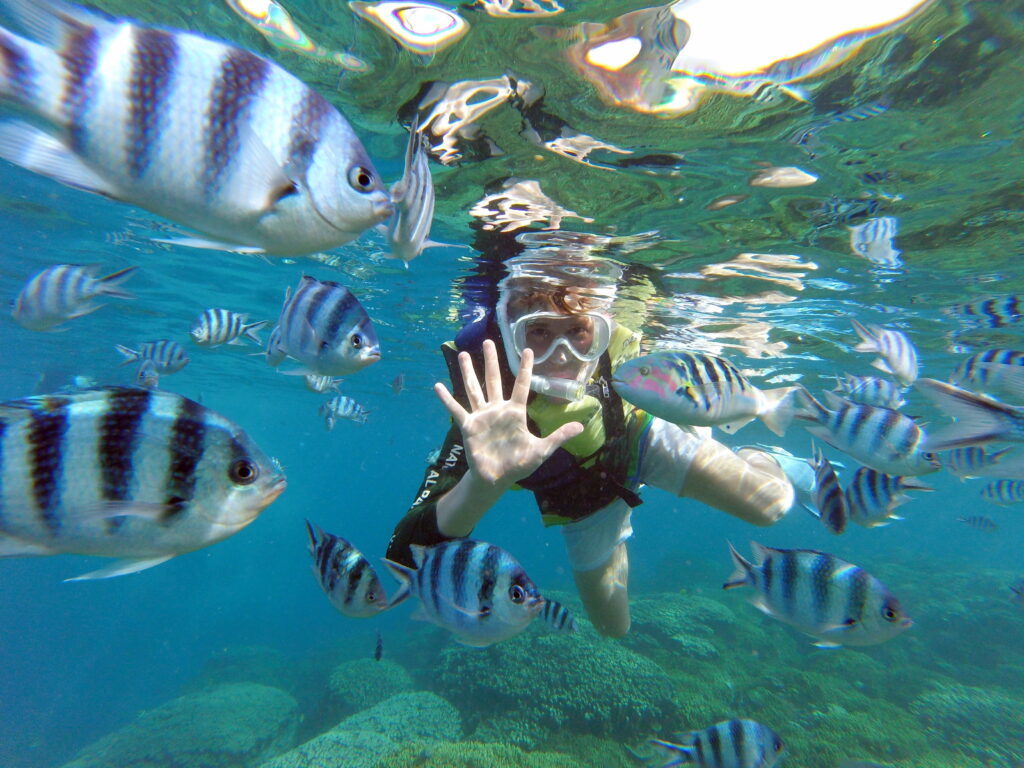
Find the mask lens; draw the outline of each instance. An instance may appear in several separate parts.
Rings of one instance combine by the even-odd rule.
[[[600,356],[607,348],[610,335],[610,323],[603,315],[595,314],[565,315],[554,313],[535,313],[524,316],[515,322],[513,332],[516,350],[521,356],[527,347],[533,350],[536,364],[545,361],[561,346],[580,360],[589,362]]]

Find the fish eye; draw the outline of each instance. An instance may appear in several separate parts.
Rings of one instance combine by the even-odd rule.
[[[374,188],[375,184],[373,173],[364,167],[358,166],[354,166],[349,171],[348,176],[348,180],[351,186],[355,189],[363,192],[367,192]]]
[[[896,620],[898,617],[897,611],[892,608],[893,607],[887,605],[883,607],[882,612],[883,618],[887,621],[891,622]]]
[[[230,466],[228,474],[232,482],[239,485],[248,485],[252,483],[257,479],[259,472],[257,465],[247,459],[239,459]]]
[[[641,366],[639,369],[639,373],[644,376],[645,376],[649,375],[651,371],[650,367],[646,366]]]
[[[773,741],[773,745],[775,752],[781,752],[784,746],[780,738],[776,737]]]
[[[376,601],[377,597],[375,593],[373,592],[368,592],[366,595],[366,601],[371,603]]]
[[[509,596],[512,602],[517,605],[523,603],[526,598],[526,592],[523,587],[517,584],[513,584],[509,590]]]
[[[350,337],[350,341],[354,349],[359,349],[362,345],[362,339],[360,334],[356,333]]]
[[[933,452],[923,452],[923,457],[926,461],[931,462],[938,461],[938,455]]]

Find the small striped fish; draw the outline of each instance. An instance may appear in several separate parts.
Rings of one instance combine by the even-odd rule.
[[[159,385],[159,375],[156,365],[152,360],[146,359],[141,359],[136,375],[136,381],[137,385],[148,389],[156,389]]]
[[[801,390],[799,398],[801,406],[794,412],[797,419],[806,422],[807,430],[832,446],[856,459],[861,463],[888,474],[906,476],[926,474],[942,468],[936,454],[921,451],[921,444],[925,437],[924,433],[912,419],[895,410],[853,403],[845,400],[830,392],[825,392],[824,397],[831,408],[826,408],[805,390]]]
[[[391,196],[396,209],[388,222],[379,226],[389,245],[386,255],[400,259],[406,266],[426,248],[444,246],[429,239],[433,218],[435,202],[434,188],[428,162],[428,155],[423,134],[419,132],[418,124],[414,123],[411,127],[406,153],[403,177],[391,187]]]
[[[845,497],[837,476],[832,466],[816,446],[813,449],[813,457],[807,460],[814,471],[815,479],[813,498],[818,517],[829,531],[834,534],[841,534],[845,531],[848,515]]]
[[[33,397],[0,404],[0,556],[44,555],[68,553],[124,558],[110,566],[77,578],[102,578],[136,572],[227,538],[249,524],[285,489],[285,476],[236,424],[193,401],[168,392],[131,388],[106,387],[65,394]]]
[[[991,453],[986,453],[985,449],[977,446],[968,446],[968,447],[953,449],[944,455],[944,466],[952,474],[962,479],[1003,474],[1000,463],[1003,458],[1011,449],[1007,448]]]
[[[360,404],[350,397],[343,395],[339,395],[322,404],[320,408],[320,414],[324,418],[327,431],[332,431],[340,418],[360,423],[365,423],[370,415]]]
[[[993,532],[998,529],[998,525],[989,517],[978,515],[962,517],[957,518],[957,522],[960,522],[978,530],[989,532]]]
[[[376,572],[366,557],[346,540],[326,532],[305,520],[310,542],[309,551],[313,559],[312,570],[319,584],[337,610],[344,615],[353,618],[365,618],[375,616],[391,607],[386,594]]]
[[[855,351],[876,353],[881,356],[872,362],[872,366],[886,373],[892,374],[905,386],[913,383],[918,375],[917,354],[912,344],[903,333],[886,329],[876,325],[866,326],[854,319],[851,323],[862,341],[855,346]]]
[[[375,329],[365,310],[351,291],[335,282],[319,280],[304,274],[295,293],[287,292],[278,322],[279,331],[268,340],[268,363],[282,352],[300,363],[302,367],[287,373],[299,375],[313,374],[331,376],[344,376],[355,372],[379,360],[381,355]]]
[[[680,425],[717,426],[730,434],[758,417],[771,431],[783,435],[792,415],[791,395],[795,388],[789,387],[763,391],[755,387],[728,360],[710,355],[676,351],[663,351],[626,361],[614,371],[613,387],[622,398],[657,417]]]
[[[142,343],[137,351],[121,345],[115,345],[115,349],[126,358],[121,365],[126,365],[134,362],[149,361],[153,363],[156,374],[171,374],[179,371],[189,363],[190,359],[182,346],[176,342],[165,339]]]
[[[1016,504],[1024,501],[1024,482],[1017,480],[1004,480],[990,482],[981,492],[982,498],[994,504],[1002,506]]]
[[[576,625],[573,617],[569,610],[560,603],[548,599],[544,599],[543,606],[540,612],[540,617],[554,633],[576,633]]]
[[[904,492],[910,490],[932,491],[932,487],[911,477],[891,476],[868,468],[862,467],[857,470],[852,481],[846,489],[846,505],[850,518],[854,523],[866,527],[878,527],[888,525],[890,521],[903,519],[893,513],[896,508],[910,499]]]
[[[1024,316],[1024,301],[1020,295],[1010,295],[1002,297],[994,297],[956,305],[948,309],[948,313],[966,321],[968,325],[993,328],[1002,328],[1019,323]]]
[[[340,387],[341,379],[329,376],[321,376],[314,374],[308,374],[304,376],[305,385],[309,391],[319,394],[323,394],[331,391],[340,392]]]
[[[898,233],[898,218],[888,217],[871,218],[862,223],[849,226],[851,252],[855,255],[862,257],[879,266],[890,268],[902,267],[901,251],[895,247],[894,239]]]
[[[265,358],[267,363],[272,367],[276,367],[286,359],[287,355],[284,350],[281,343],[281,333],[279,325],[275,325],[268,338],[265,350]],[[316,374],[306,374],[310,376]]]
[[[844,378],[837,381],[837,387],[834,391],[839,393],[846,399],[856,403],[894,409],[899,409],[904,403],[901,388],[891,381],[871,376],[854,376],[850,374],[845,374]]]
[[[414,617],[430,621],[454,633],[458,641],[469,646],[484,647],[521,633],[546,604],[536,586],[519,564],[508,552],[494,545],[468,539],[456,539],[429,547],[411,545],[415,569],[386,559],[385,563],[401,586],[391,601],[396,604],[410,594],[420,598],[420,607]]]
[[[95,277],[98,267],[94,265],[64,265],[53,266],[37,274],[29,280],[13,303],[12,314],[17,323],[28,330],[41,331],[51,330],[65,322],[94,312],[104,305],[94,300],[105,296],[132,300],[134,296],[120,289],[120,285],[132,275],[137,267],[129,267],[99,278]]]
[[[1024,442],[1024,408],[1006,405],[996,400],[936,380],[925,378],[915,382],[915,389],[923,395],[948,416],[956,420],[954,424],[948,425],[929,434],[925,442],[929,450],[943,450],[974,445],[983,445],[998,441]]]
[[[950,377],[950,383],[963,387],[970,387],[981,392],[1004,396],[1017,401],[1024,401],[1024,352],[1008,349],[991,349],[984,352],[972,355],[961,363]]]
[[[881,582],[862,569],[832,555],[810,550],[787,550],[775,549],[751,542],[757,563],[749,563],[729,544],[735,570],[723,587],[728,589],[747,585],[754,588],[753,604],[765,613],[819,639],[818,647],[873,645],[890,639],[911,625],[899,602]]]
[[[300,255],[330,249],[350,241],[391,215],[391,203],[376,170],[348,122],[328,101],[278,65],[245,50],[184,31],[146,27],[57,0],[4,0],[4,8],[33,41],[0,27],[0,95],[33,116],[33,122],[12,119],[0,124],[0,157],[68,185],[139,206],[203,233],[207,237],[173,241],[189,246],[281,255]]]
[[[755,721],[746,719],[734,719],[717,723],[703,730],[675,735],[676,742],[653,739],[651,743],[664,749],[668,760],[662,767],[689,766],[696,768],[772,768],[778,764],[784,748],[781,738],[771,729]]]
[[[191,328],[190,334],[194,342],[200,346],[213,347],[224,344],[241,345],[244,337],[263,347],[263,342],[256,332],[269,321],[262,321],[247,323],[248,315],[236,313],[222,308],[209,308],[198,317]]]

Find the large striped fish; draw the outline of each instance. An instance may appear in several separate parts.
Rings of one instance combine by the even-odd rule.
[[[348,122],[328,101],[278,65],[245,50],[187,32],[146,27],[57,0],[2,0],[2,4],[28,37],[0,27],[0,95],[34,117],[33,123],[12,119],[0,124],[0,157],[68,185],[142,207],[199,231],[205,236],[174,241],[189,246],[278,255],[299,255],[332,248],[355,238],[390,215],[393,206],[370,159]]]
[[[717,426],[728,432],[734,432],[757,417],[776,434],[783,435],[792,415],[791,394],[795,388],[788,387],[771,390],[761,390],[754,386],[728,360],[710,355],[676,351],[661,351],[626,361],[615,370],[612,385],[622,398],[657,417],[680,425]]]
[[[391,607],[383,587],[376,572],[366,557],[346,540],[324,531],[307,520],[306,525],[310,543],[309,551],[313,559],[312,570],[319,584],[337,610],[345,616],[356,618],[372,617]]]
[[[285,476],[236,424],[193,401],[169,392],[132,388],[107,387],[12,401],[0,405],[0,557],[71,553],[123,558],[110,566],[77,578],[102,578],[136,572],[225,539],[248,525],[285,489]]]
[[[899,602],[880,581],[859,567],[828,554],[810,550],[777,550],[751,541],[757,563],[748,562],[729,544],[735,570],[724,585],[725,589],[751,585],[755,592],[752,603],[763,612],[817,638],[819,647],[834,647],[840,645],[869,645],[885,642],[911,625]]]
[[[120,285],[131,276],[136,267],[122,269],[103,277],[96,278],[97,265],[71,265],[63,264],[48,268],[32,277],[19,294],[12,307],[12,315],[17,323],[27,329],[37,331],[49,331],[65,322],[91,313],[103,307],[96,300],[105,296],[114,298],[133,299],[133,295],[122,290]]]
[[[291,374],[337,376],[349,375],[379,360],[381,355],[376,333],[370,318],[356,297],[345,287],[335,282],[319,280],[304,274],[296,291],[287,293],[276,328],[268,341],[267,358],[272,366],[286,355],[298,361],[302,367],[287,372]]]
[[[745,719],[734,719],[717,723],[703,730],[674,735],[675,741],[652,740],[653,744],[666,750],[667,761],[660,768],[673,768],[686,765],[696,768],[773,768],[781,758],[784,747],[782,740],[773,730],[756,721]]]
[[[466,539],[456,539],[429,547],[411,545],[415,569],[389,560],[384,561],[401,585],[391,601],[397,604],[411,594],[420,599],[420,607],[413,617],[430,621],[454,633],[458,641],[466,645],[484,647],[520,633],[546,605],[536,586],[516,560],[507,551],[488,543]]]
[[[795,418],[805,422],[806,429],[830,445],[856,459],[861,463],[888,474],[913,476],[934,472],[942,467],[936,454],[923,451],[921,447],[925,434],[911,418],[891,409],[852,403],[830,392],[825,392],[824,396],[830,407],[826,407],[802,388],[798,396],[801,406],[795,412]]]

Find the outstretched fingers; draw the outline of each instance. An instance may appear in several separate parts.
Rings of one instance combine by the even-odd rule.
[[[544,439],[546,456],[548,456],[568,441],[582,433],[584,429],[584,425],[579,422],[570,422],[558,428]]]
[[[532,374],[534,355],[532,349],[528,348],[523,351],[520,362],[519,372],[516,378],[510,400],[515,403],[523,405],[527,403],[532,378]]]
[[[468,412],[463,407],[452,395],[443,383],[435,383],[434,390],[440,400],[447,410],[456,424],[460,429],[463,427],[468,416]]]
[[[458,359],[464,385],[471,410],[475,411],[487,404],[474,368],[471,356],[465,352],[459,352]]]
[[[495,343],[488,339],[483,343],[484,365],[485,369],[484,373],[488,400],[492,402],[503,400],[504,396],[499,362]]]

